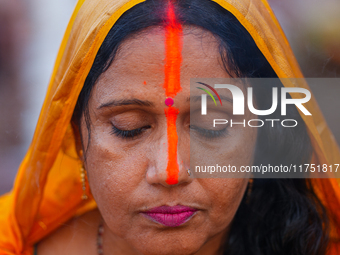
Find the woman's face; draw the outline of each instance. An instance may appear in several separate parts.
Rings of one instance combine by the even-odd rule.
[[[165,57],[165,31],[161,28],[149,29],[124,41],[112,65],[100,77],[93,89],[89,102],[89,109],[91,124],[91,138],[86,155],[85,167],[87,171],[91,190],[105,223],[105,238],[111,238],[111,245],[117,246],[124,244],[143,254],[202,254],[213,254],[227,237],[229,227],[243,197],[248,179],[230,179],[226,178],[204,179],[190,178],[186,170],[190,167],[190,87],[190,78],[204,77],[215,78],[229,77],[221,64],[217,40],[209,33],[197,28],[185,27],[183,31],[181,56],[180,81],[181,90],[175,95],[173,106],[179,111],[175,124],[178,138],[169,138],[165,103],[166,95],[164,84],[166,78]],[[225,138],[220,159],[227,165],[251,165],[256,138],[256,129],[239,128],[229,132]],[[172,185],[167,182],[168,174],[167,169],[169,160],[174,156],[169,153],[169,139],[176,139],[177,145],[176,157],[178,168],[177,184]],[[83,116],[81,128],[84,149],[88,144],[88,132]],[[202,137],[200,144],[204,147],[205,141]]]

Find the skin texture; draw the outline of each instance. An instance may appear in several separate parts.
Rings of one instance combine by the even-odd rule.
[[[177,184],[171,185],[166,182],[168,158],[167,120],[164,112],[166,95],[164,89],[165,30],[161,28],[151,28],[129,38],[122,45],[114,61],[107,71],[101,75],[92,92],[89,102],[91,125],[91,139],[89,144],[88,133],[83,117],[81,128],[83,147],[87,148],[85,164],[92,193],[98,205],[99,212],[92,212],[92,216],[87,219],[89,230],[95,241],[96,229],[102,217],[104,221],[104,254],[146,254],[150,255],[173,254],[219,254],[219,248],[227,239],[229,227],[245,192],[248,179],[230,179],[226,178],[210,179],[196,179],[188,176],[187,170],[190,166],[190,142],[198,146],[192,160],[201,158],[200,162],[211,163],[209,157],[199,157],[205,154],[218,152],[216,145],[222,146],[222,151],[214,155],[219,164],[244,165],[252,165],[257,129],[237,128],[233,129],[225,136],[212,142],[200,136],[199,132],[192,130],[194,141],[190,141],[190,103],[188,99],[190,95],[190,78],[201,77],[229,77],[222,67],[216,39],[209,33],[198,28],[184,27],[182,42],[181,91],[177,93],[173,106],[179,110],[176,123],[178,137],[177,158],[179,170]],[[140,212],[164,205],[170,206],[183,205],[198,209],[194,216],[184,224],[174,228],[163,226],[144,217]],[[66,242],[70,246],[80,244],[88,247],[83,254],[96,254],[94,245],[84,236],[87,231],[75,232],[74,221],[84,221],[80,218],[74,220],[61,231],[78,233]],[[132,138],[122,138],[113,133],[113,126],[122,130],[131,130],[145,127],[139,135]],[[40,245],[41,254],[60,254],[51,252],[51,240],[58,240],[52,236]],[[145,103],[120,106],[114,105],[125,100],[138,100]],[[227,114],[232,108],[232,104],[224,101]],[[196,122],[206,128],[205,119]],[[226,90],[221,95],[230,96]],[[246,118],[252,117],[248,112]],[[57,241],[58,245],[64,241]]]

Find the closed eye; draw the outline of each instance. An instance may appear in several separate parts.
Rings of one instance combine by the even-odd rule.
[[[146,130],[152,127],[149,125],[142,127],[131,130],[125,130],[119,129],[113,125],[111,134],[115,135],[118,137],[125,139],[134,138],[140,135]]]

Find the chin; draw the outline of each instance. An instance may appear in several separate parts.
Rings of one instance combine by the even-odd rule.
[[[176,231],[172,231],[174,232],[167,236],[162,233],[153,237],[141,240],[137,238],[137,239],[133,240],[133,244],[140,253],[144,255],[184,255],[195,254],[201,249],[205,242],[202,238],[198,238],[191,235],[186,236],[188,237],[183,237],[183,235],[178,234],[178,237],[172,237]]]

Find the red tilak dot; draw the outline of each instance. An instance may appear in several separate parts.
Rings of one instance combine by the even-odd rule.
[[[171,106],[174,104],[174,100],[172,98],[168,98],[165,100],[165,104],[170,107]]]

